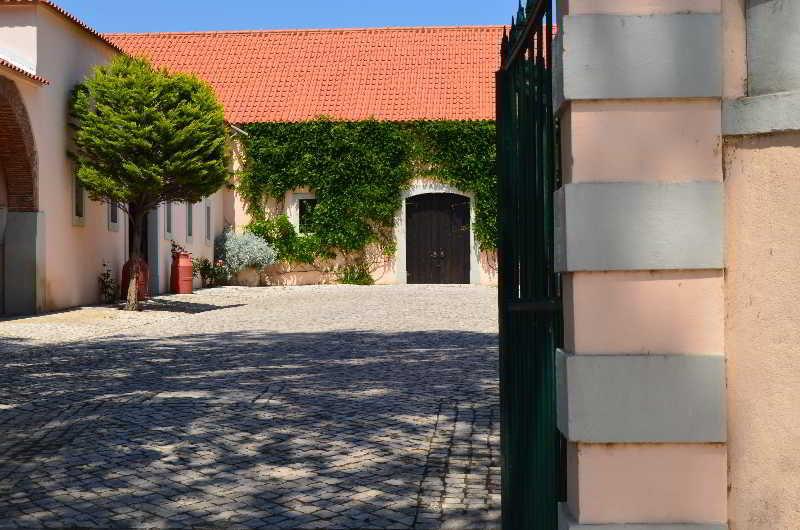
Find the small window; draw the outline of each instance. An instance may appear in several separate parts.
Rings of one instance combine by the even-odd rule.
[[[115,231],[115,232],[119,230],[119,207],[118,203],[110,203],[108,206],[108,227],[109,231]]]
[[[76,178],[73,182],[73,224],[81,226],[85,224],[85,190]]]
[[[167,202],[164,209],[165,223],[165,238],[171,239],[173,235],[173,214],[172,203]]]
[[[212,217],[211,204],[208,200],[205,203],[205,238],[207,242],[212,242]]]
[[[312,230],[313,213],[317,203],[317,199],[313,198],[309,198],[305,199],[299,199],[299,233],[310,233]]]
[[[187,225],[186,232],[188,241],[191,241],[193,237],[193,207],[194,205],[190,202],[186,202],[186,221]]]

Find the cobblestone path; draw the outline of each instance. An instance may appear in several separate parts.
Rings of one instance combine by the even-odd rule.
[[[234,287],[206,290],[192,296],[160,298],[149,311],[133,316],[109,308],[102,318],[48,316],[0,323],[0,443],[0,527],[175,527],[374,529],[499,528],[499,436],[495,288],[431,286],[327,287],[246,289]]]

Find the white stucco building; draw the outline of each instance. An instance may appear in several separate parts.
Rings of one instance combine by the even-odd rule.
[[[116,45],[49,1],[8,1],[0,4],[0,237],[2,253],[0,280],[0,313],[10,315],[31,313],[94,303],[99,301],[98,276],[107,262],[118,275],[127,259],[129,231],[123,212],[90,200],[76,183],[73,166],[67,155],[69,140],[67,121],[70,93],[85,77],[93,66],[105,63],[121,51]],[[186,204],[163,205],[148,218],[148,260],[151,266],[151,292],[165,292],[169,286],[170,240],[175,240],[197,256],[213,256],[213,238],[223,230],[223,190],[191,208],[191,215]]]

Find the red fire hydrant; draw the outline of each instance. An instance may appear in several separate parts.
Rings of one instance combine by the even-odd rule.
[[[170,284],[172,293],[179,294],[193,294],[193,275],[191,254],[187,252],[178,252],[173,254],[173,258],[171,272],[171,280]]]

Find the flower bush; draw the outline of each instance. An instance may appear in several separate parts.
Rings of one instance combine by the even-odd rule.
[[[114,303],[119,299],[119,286],[113,274],[111,267],[108,263],[104,262],[102,266],[102,272],[98,278],[101,299],[103,303],[109,304]]]
[[[215,245],[216,259],[224,262],[225,269],[229,275],[233,275],[247,268],[263,269],[275,263],[277,256],[271,245],[264,239],[250,232],[238,233],[228,230],[216,238]]]

